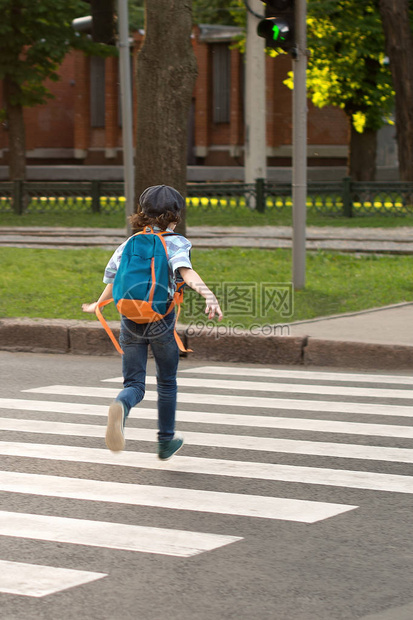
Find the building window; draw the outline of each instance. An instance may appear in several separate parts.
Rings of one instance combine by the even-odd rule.
[[[91,127],[96,128],[105,127],[105,59],[97,56],[92,56],[90,60],[90,100],[91,122]]]
[[[212,45],[212,50],[213,64],[212,68],[213,72],[213,123],[230,123],[230,117],[230,51],[227,44],[222,43]]]

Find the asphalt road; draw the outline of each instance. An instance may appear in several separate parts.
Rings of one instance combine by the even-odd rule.
[[[165,465],[156,460],[156,401],[153,362],[149,364],[147,397],[128,419],[126,452],[117,456],[104,449],[105,410],[119,387],[120,361],[116,358],[0,353],[0,358],[0,616],[2,620],[78,619],[201,620],[342,620],[346,619],[405,620],[413,618],[412,570],[413,558],[413,377],[304,370],[284,369],[248,365],[195,363],[188,359],[181,360],[178,427],[187,437],[182,452]]]

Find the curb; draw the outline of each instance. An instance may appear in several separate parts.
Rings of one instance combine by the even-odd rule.
[[[246,331],[236,334],[222,334],[217,327],[207,332],[192,330],[189,336],[182,325],[178,330],[187,347],[193,349],[189,359],[245,363],[253,363],[277,365],[327,366],[331,368],[351,368],[363,370],[401,370],[410,372],[413,365],[413,346],[378,344],[330,340],[303,336],[271,336],[253,335]],[[110,356],[119,356],[106,334],[98,322],[71,320],[14,318],[0,320],[0,350],[15,352],[53,353],[64,354]],[[119,321],[108,322],[116,337],[119,336]]]

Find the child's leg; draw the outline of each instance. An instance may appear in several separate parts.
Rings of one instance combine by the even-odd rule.
[[[124,353],[122,360],[124,383],[124,388],[109,407],[105,440],[108,448],[115,452],[123,450],[125,445],[124,430],[125,419],[129,415],[130,409],[143,399],[145,391],[145,384],[148,341],[141,335],[144,327],[122,317],[120,343]]]
[[[136,324],[132,321],[122,318],[120,340],[120,344],[124,353],[122,357],[123,382],[124,388],[116,397],[116,401],[121,401],[125,409],[125,416],[129,415],[130,409],[140,402],[143,398],[145,393],[145,386],[148,344],[147,339],[142,336],[145,326]]]
[[[174,314],[167,316],[162,322],[163,324],[162,329],[157,328],[160,333],[156,333],[155,325],[152,326],[150,339],[151,347],[155,358],[157,373],[158,409],[158,425],[159,429],[158,436],[159,441],[167,441],[173,438],[175,429],[175,419],[177,395],[177,382],[176,378],[179,360],[179,350],[175,340],[173,328],[175,320]]]

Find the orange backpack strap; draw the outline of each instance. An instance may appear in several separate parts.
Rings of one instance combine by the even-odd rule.
[[[176,326],[179,316],[181,308],[181,304],[183,299],[183,292],[182,290],[175,293],[173,302],[171,304],[168,313],[177,305],[177,309],[174,330],[174,336],[179,350],[186,353],[194,351],[191,349],[186,349],[179,335],[176,330]],[[109,326],[102,314],[100,309],[113,301],[113,298],[102,302],[96,307],[95,314],[105,330],[119,354],[123,355],[124,353]]]
[[[174,336],[178,347],[180,351],[186,353],[194,351],[191,349],[186,349],[180,337],[177,332],[176,327],[180,313],[181,309],[181,305],[183,301],[183,290],[184,282],[178,284],[176,292],[174,294],[173,299],[165,315],[169,314],[175,306],[177,307],[176,314],[174,330]],[[167,247],[163,236],[172,234],[164,231],[160,233],[156,233],[162,241],[165,251],[167,257],[168,259],[168,254]]]
[[[112,297],[111,299],[101,302],[96,306],[95,313],[100,322],[111,340],[119,354],[123,355],[123,351],[120,346],[113,333],[103,316],[100,310],[103,307],[114,301]]]
[[[174,336],[178,347],[180,351],[186,353],[194,351],[191,349],[186,349],[180,337],[177,332],[176,327],[179,317],[181,309],[181,305],[183,300],[183,290],[180,286],[176,292],[175,292],[173,300],[168,310],[167,315],[175,306],[177,307],[176,314],[174,330]]]

